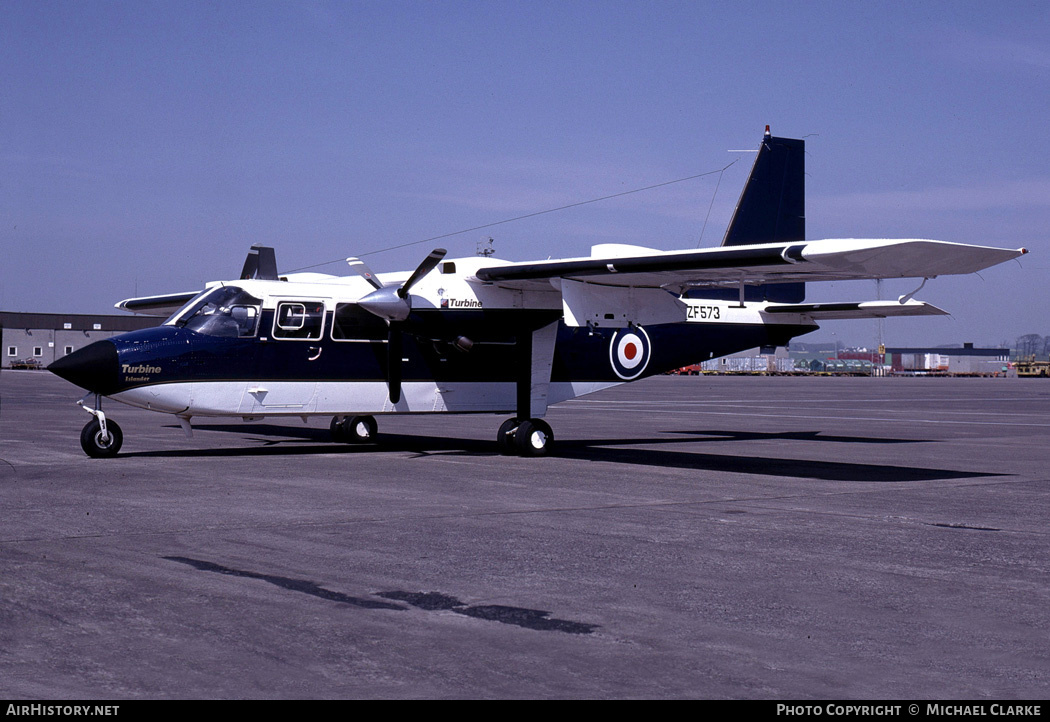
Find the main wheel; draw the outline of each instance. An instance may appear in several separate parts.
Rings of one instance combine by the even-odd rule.
[[[81,445],[86,454],[94,458],[110,458],[116,456],[122,445],[122,432],[118,424],[111,420],[107,419],[107,425],[108,438],[103,441],[101,424],[98,420],[93,418],[83,429],[80,436]]]
[[[339,443],[345,443],[347,439],[345,423],[347,419],[344,417],[337,417],[333,417],[330,427],[332,441]]]
[[[356,416],[350,418],[344,422],[345,432],[345,440],[351,443],[366,443],[374,441],[377,433],[377,423],[373,416]]]
[[[522,456],[533,457],[545,456],[549,454],[554,438],[551,428],[543,419],[530,419],[522,421],[514,435],[514,441],[518,451]]]
[[[512,418],[505,421],[499,428],[497,435],[497,447],[500,454],[506,456],[515,455],[518,451],[515,442],[515,436],[514,432],[520,423],[516,418]]]

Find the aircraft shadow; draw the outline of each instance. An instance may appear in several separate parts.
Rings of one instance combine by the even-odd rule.
[[[694,444],[698,441],[761,441],[898,444],[917,443],[925,440],[840,436],[800,431],[765,433],[724,430],[670,432],[690,435],[695,438],[670,437],[585,440],[558,440],[553,456],[559,458],[665,468],[837,481],[878,483],[960,479],[1003,475],[995,473],[843,461],[832,461],[701,452],[665,448],[671,445]],[[494,441],[404,434],[380,434],[377,444],[352,445],[330,442],[327,429],[257,425],[246,429],[243,425],[217,424],[194,427],[199,430],[240,433],[254,445],[235,448],[162,450],[119,454],[125,457],[191,458],[406,452],[422,457],[437,455],[492,456],[497,454]],[[650,447],[656,445],[664,448],[622,448],[642,445]]]
[[[681,430],[668,433],[713,437],[705,440],[716,441],[728,441],[785,440],[842,443],[891,444],[931,443],[931,440],[912,438],[887,438],[860,436],[844,436],[827,434],[820,431],[755,432],[750,432],[734,430]]]
[[[179,556],[163,556],[165,560],[188,565],[198,570],[234,577],[263,581],[284,590],[300,593],[345,606],[374,610],[404,611],[411,607],[426,611],[441,612],[446,611],[478,619],[523,627],[539,631],[555,631],[576,634],[590,634],[600,626],[550,617],[549,611],[503,605],[470,605],[452,596],[438,592],[422,592],[388,591],[375,593],[381,600],[364,597],[357,597],[326,588],[312,581],[234,568],[208,561]]]

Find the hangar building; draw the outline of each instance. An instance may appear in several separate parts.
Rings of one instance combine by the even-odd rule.
[[[891,366],[894,373],[926,373],[956,375],[1005,375],[1009,360],[1010,350],[1005,348],[975,348],[973,343],[965,343],[962,348],[886,348],[886,364]]]
[[[0,368],[43,368],[58,359],[97,340],[109,338],[125,332],[158,325],[166,319],[159,317],[120,315],[51,314],[43,313],[0,312],[0,354]]]

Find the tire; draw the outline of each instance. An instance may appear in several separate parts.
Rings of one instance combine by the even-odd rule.
[[[518,452],[515,442],[515,436],[513,432],[519,425],[517,418],[512,418],[505,421],[499,428],[497,435],[497,447],[500,455],[508,456],[517,454]]]
[[[107,419],[108,440],[103,442],[101,438],[102,434],[101,423],[96,419],[92,419],[82,430],[80,439],[83,450],[92,458],[111,458],[117,455],[122,445],[123,438],[122,431],[117,423],[112,420]]]
[[[333,442],[341,443],[345,443],[347,440],[346,428],[343,423],[346,419],[343,417],[334,417],[330,425],[331,438]]]
[[[514,441],[519,454],[526,457],[539,457],[549,455],[554,439],[551,427],[541,419],[530,419],[521,423],[514,435]]]
[[[373,416],[355,416],[345,422],[345,440],[351,443],[357,444],[374,442],[377,434],[377,423]]]

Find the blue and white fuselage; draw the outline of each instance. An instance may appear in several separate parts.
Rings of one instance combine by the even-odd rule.
[[[357,259],[348,259],[352,275],[278,274],[273,248],[252,247],[239,280],[210,283],[203,292],[123,300],[117,307],[153,314],[174,312],[162,325],[97,342],[56,361],[48,369],[91,392],[81,403],[94,417],[81,434],[82,447],[92,456],[113,456],[121,446],[122,432],[101,409],[101,397],[179,417],[187,432],[193,417],[331,416],[335,439],[361,442],[375,438],[375,415],[407,413],[513,413],[496,434],[500,452],[533,456],[548,453],[552,431],[542,418],[551,404],[753,347],[782,346],[827,319],[943,314],[941,310],[906,296],[892,302],[804,304],[806,282],[911,277],[971,273],[1019,256],[1027,251],[924,240],[849,239],[805,240],[803,141],[772,137],[767,131],[721,247],[673,252],[613,243],[594,247],[587,257],[513,263],[489,257],[449,258],[437,248],[413,271],[376,276]]]
[[[622,383],[752,347],[783,345],[791,338],[818,328],[813,320],[800,314],[765,314],[766,303],[742,307],[725,300],[684,299],[676,321],[634,327],[567,326],[563,320],[562,295],[556,290],[517,290],[464,281],[482,265],[505,265],[496,259],[465,258],[446,262],[411,289],[412,311],[402,349],[402,395],[392,403],[386,378],[387,323],[357,305],[372,289],[360,276],[338,277],[313,274],[288,277],[288,281],[242,280],[213,284],[158,327],[110,338],[114,353],[108,368],[92,368],[89,388],[126,404],[182,416],[240,416],[244,417],[456,412],[515,412],[519,371],[516,342],[520,333],[538,333],[538,343],[553,344],[547,389],[540,389],[531,415],[542,415],[545,406]],[[399,283],[407,273],[380,277],[386,283]],[[469,351],[456,346],[457,337],[471,340]]]

